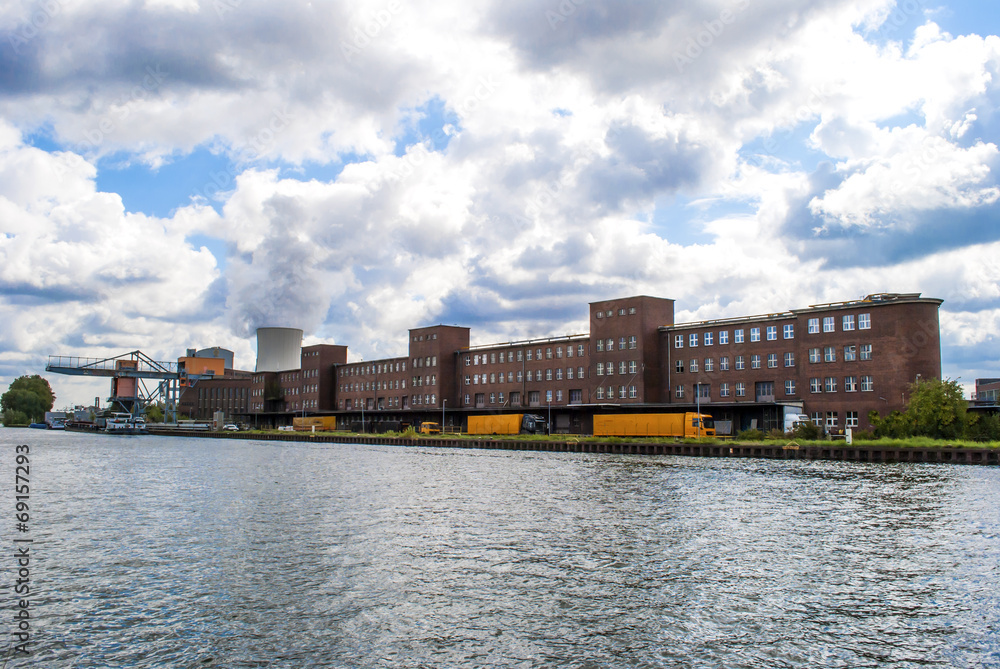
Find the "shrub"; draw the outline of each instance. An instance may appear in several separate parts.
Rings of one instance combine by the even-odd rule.
[[[858,441],[874,441],[878,439],[875,435],[873,431],[869,430],[860,430],[854,429],[852,432],[852,439]]]
[[[758,429],[750,429],[739,432],[736,436],[737,439],[743,441],[760,441],[764,440],[764,433]]]
[[[821,436],[821,431],[820,427],[810,421],[799,423],[791,430],[791,434],[794,438],[802,440],[818,440]]]
[[[782,430],[775,428],[768,431],[767,436],[768,439],[776,440],[779,439],[784,439],[786,435]]]
[[[3,424],[7,426],[29,425],[30,421],[28,415],[21,411],[9,409],[3,412]]]

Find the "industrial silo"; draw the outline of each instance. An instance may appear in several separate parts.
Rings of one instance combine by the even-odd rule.
[[[262,327],[257,329],[257,355],[256,372],[279,372],[299,369],[301,365],[301,350],[303,335],[303,330],[294,328],[270,327]]]

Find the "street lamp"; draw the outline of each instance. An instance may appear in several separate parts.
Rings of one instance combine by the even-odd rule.
[[[447,400],[446,398],[442,398],[442,414],[441,429],[443,434],[445,424],[445,411]]]
[[[548,413],[547,431],[548,435],[552,435],[551,418],[551,399],[547,397]]]

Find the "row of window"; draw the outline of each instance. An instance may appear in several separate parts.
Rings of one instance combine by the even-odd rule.
[[[407,389],[406,379],[391,379],[393,380],[367,381],[345,383],[338,386],[340,392],[362,392],[380,390]],[[415,380],[421,377],[414,377]]]
[[[595,313],[595,317],[598,319],[613,317],[614,310],[600,310]],[[623,307],[618,309],[618,315],[620,316],[636,314],[636,307],[628,307],[627,310]]]
[[[560,345],[553,347],[545,347],[543,359],[543,348],[530,349],[519,349],[515,351],[503,351],[478,354],[466,355],[464,361],[466,367],[490,364],[517,362],[548,359],[560,359],[564,357],[564,347]],[[579,344],[575,346],[569,344],[565,348],[565,357],[570,358],[574,357],[574,349],[577,356],[581,357],[585,356],[585,344]]]
[[[874,392],[873,376],[865,375],[860,377],[852,376],[844,377],[844,392]],[[838,377],[810,378],[810,393],[837,393]],[[719,386],[719,397],[726,398],[732,396],[745,398],[747,390],[746,382],[736,382],[732,384],[723,381]],[[773,382],[758,382],[755,389],[755,393],[758,398],[774,397]],[[701,398],[711,398],[711,384],[694,384],[693,388],[697,396]],[[786,396],[795,396],[797,392],[797,384],[795,379],[784,380],[784,391]],[[685,396],[686,390],[684,384],[677,384],[674,389],[675,397],[682,400]]]
[[[473,385],[503,383],[516,383],[537,381],[568,380],[581,379],[585,378],[585,368],[581,366],[576,368],[569,367],[564,369],[560,368],[540,370],[497,372],[468,375],[464,376],[464,385]]]
[[[854,345],[843,346],[843,361],[848,362],[859,360],[871,360],[873,355],[873,344],[863,344],[859,347]],[[822,356],[818,347],[809,349],[809,363],[825,362],[829,363],[837,361],[836,352],[836,347],[823,347]],[[760,369],[765,358],[758,354],[751,354],[750,359],[750,369]],[[783,367],[795,367],[795,352],[784,352],[783,357]],[[779,361],[777,353],[766,354],[766,368],[777,368]],[[737,354],[734,358],[734,369],[738,371],[746,368],[745,356]],[[715,371],[715,358],[704,358],[703,363],[703,372],[711,372]],[[720,356],[719,361],[719,371],[730,371],[730,356]],[[694,358],[688,361],[687,368],[689,372],[695,373],[699,371],[700,359]],[[685,373],[685,362],[682,358],[675,361],[675,373]],[[634,373],[634,368],[630,366],[630,370]]]
[[[855,321],[855,315],[851,314],[846,314],[841,317],[841,331],[854,331],[856,323],[858,330],[866,330],[871,328],[871,320],[870,313],[857,314],[857,323]],[[835,332],[836,316],[828,316],[822,318],[822,332],[826,333]],[[816,334],[820,332],[820,317],[808,318],[808,334]]]
[[[605,339],[595,339],[595,347],[596,351],[601,352],[606,351],[610,352],[615,350],[615,341],[612,337]],[[637,349],[637,337],[633,335],[628,337],[620,337],[618,340],[618,350]]]
[[[626,386],[621,384],[618,388],[618,393],[617,397],[620,399],[633,399],[637,398],[637,389],[635,385]],[[608,386],[606,391],[604,387],[598,387],[595,391],[595,399],[600,400],[606,399],[609,400],[615,399],[615,386]]]
[[[825,424],[827,428],[838,428],[839,417],[839,413],[835,411],[829,411],[825,413]],[[859,416],[857,411],[846,411],[846,417],[845,427],[859,427]],[[812,422],[816,425],[822,427],[824,424],[824,416],[823,412],[813,412],[810,417]]]
[[[715,332],[698,333],[687,334],[688,347],[711,346],[715,343]],[[857,323],[857,329],[864,330],[871,328],[870,313],[858,314]],[[764,336],[767,341],[776,341],[778,337],[778,325],[769,325],[764,327]],[[855,331],[855,318],[852,314],[842,316],[842,331]],[[789,340],[794,338],[794,323],[786,323],[781,326],[782,339]],[[758,326],[749,327],[749,342],[757,342],[761,340],[762,328]],[[835,316],[823,317],[823,332],[835,332]],[[733,344],[744,344],[745,328],[735,328],[733,332]],[[820,332],[820,318],[809,318],[808,323],[808,332],[812,334]],[[717,332],[719,345],[728,345],[730,341],[729,330],[722,330]],[[685,334],[675,334],[674,341],[674,346],[677,350],[685,347]]]
[[[406,361],[397,361],[385,363],[377,363],[345,367],[340,368],[339,376],[342,378],[353,376],[359,376],[406,371]],[[431,366],[429,361],[433,360],[436,366],[436,356],[427,358],[427,366]],[[421,366],[416,364],[418,359],[414,359],[414,366]]]
[[[636,361],[618,361],[618,374],[636,374],[638,367]],[[596,375],[600,376],[605,375],[612,376],[615,372],[615,362],[609,362],[605,363],[598,362],[596,365]]]
[[[504,392],[500,391],[488,393],[488,404],[493,405],[517,407],[521,406],[521,393],[516,391],[509,393],[509,397],[505,397]],[[545,391],[545,402],[550,403],[554,402],[559,403],[564,400],[564,392],[560,389]],[[568,390],[569,404],[582,404],[582,390],[578,389]],[[541,395],[539,391],[528,391],[528,406],[540,406],[541,400]],[[480,407],[487,405],[487,393],[475,393],[475,406]],[[464,406],[472,406],[472,398],[471,394],[464,394],[463,399]]]

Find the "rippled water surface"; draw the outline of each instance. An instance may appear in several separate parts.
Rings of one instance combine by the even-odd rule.
[[[14,667],[1000,667],[1000,469],[971,466],[845,463],[539,453],[256,442],[155,437],[113,437],[0,429],[3,548],[0,552],[0,625],[6,647],[13,627],[13,444],[31,444],[32,657],[7,661]]]

